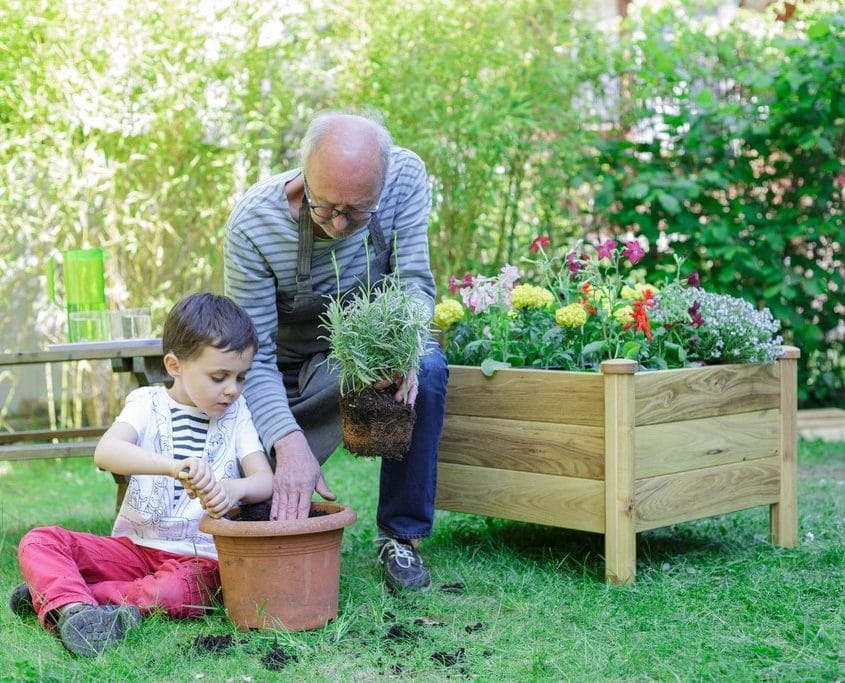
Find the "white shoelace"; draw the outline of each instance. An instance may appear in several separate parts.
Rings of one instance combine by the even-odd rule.
[[[392,539],[384,543],[379,553],[379,559],[383,564],[385,560],[384,556],[386,551],[388,558],[394,558],[396,562],[399,566],[407,569],[411,567],[414,561],[414,556],[413,549],[409,546]]]

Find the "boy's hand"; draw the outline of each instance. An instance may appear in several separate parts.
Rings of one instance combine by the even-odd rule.
[[[219,518],[226,514],[238,501],[230,494],[227,485],[231,480],[221,482],[217,482],[210,492],[203,497],[201,495],[201,501],[204,508],[212,518]]]
[[[196,458],[189,458],[179,462],[175,465],[176,469],[174,477],[182,481],[190,497],[195,497],[198,495],[202,498],[209,494],[216,482],[212,469],[206,461]]]

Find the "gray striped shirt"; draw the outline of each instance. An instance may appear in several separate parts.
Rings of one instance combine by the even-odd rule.
[[[277,300],[291,302],[295,294],[298,241],[298,225],[291,217],[284,186],[302,171],[295,169],[268,178],[252,186],[237,204],[227,222],[224,252],[224,291],[247,310],[256,325],[259,339],[259,348],[246,381],[245,396],[255,424],[265,448],[270,451],[276,441],[299,428],[289,408],[281,374],[278,370],[276,340],[278,321]],[[391,246],[390,269],[398,272],[432,313],[436,288],[430,268],[427,232],[431,200],[427,174],[422,160],[410,150],[393,147],[387,179],[379,200],[378,220],[386,241]],[[332,256],[336,259],[340,276],[340,289],[344,291],[355,284],[354,277],[366,265],[368,228],[364,227],[340,241],[315,238],[312,259],[312,284],[315,292],[327,295],[337,294],[338,284]]]

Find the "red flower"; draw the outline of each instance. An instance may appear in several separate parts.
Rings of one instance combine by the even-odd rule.
[[[638,241],[634,240],[627,242],[622,254],[627,258],[631,265],[635,264],[645,256],[645,253],[640,246]]]
[[[689,286],[700,289],[701,287],[700,281],[700,277],[697,271],[693,271],[687,278],[687,282]]]
[[[633,327],[637,330],[643,332],[648,340],[652,340],[653,337],[647,313],[646,308],[654,305],[654,301],[651,297],[633,302],[634,313],[633,314],[633,322],[627,324],[623,326],[623,331]]]
[[[530,244],[529,248],[532,252],[537,253],[542,250],[540,249],[549,248],[550,244],[550,239],[548,235],[542,235],[534,238]]]
[[[579,287],[579,291],[583,294],[580,298],[580,302],[588,314],[592,315],[596,314],[597,310],[590,296],[593,290],[591,285],[589,282],[585,282]]]

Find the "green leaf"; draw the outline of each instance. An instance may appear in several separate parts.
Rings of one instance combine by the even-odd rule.
[[[622,357],[626,359],[632,360],[636,360],[638,358],[642,345],[638,342],[630,341],[623,345],[622,352]]]
[[[607,351],[609,347],[606,341],[602,340],[597,340],[585,345],[582,349],[582,355],[586,356],[589,355],[598,355],[603,351]]]
[[[624,199],[630,199],[641,200],[649,193],[649,186],[643,182],[636,182],[625,187],[621,194]]]
[[[512,367],[510,363],[500,361],[490,358],[485,358],[480,365],[481,373],[488,377],[492,377],[497,370],[509,368]]]
[[[673,196],[664,192],[658,192],[657,197],[658,201],[666,212],[672,215],[677,214],[680,210],[681,206],[679,201]]]
[[[830,33],[830,27],[825,21],[818,21],[810,26],[807,30],[808,37],[815,39],[822,38]]]

